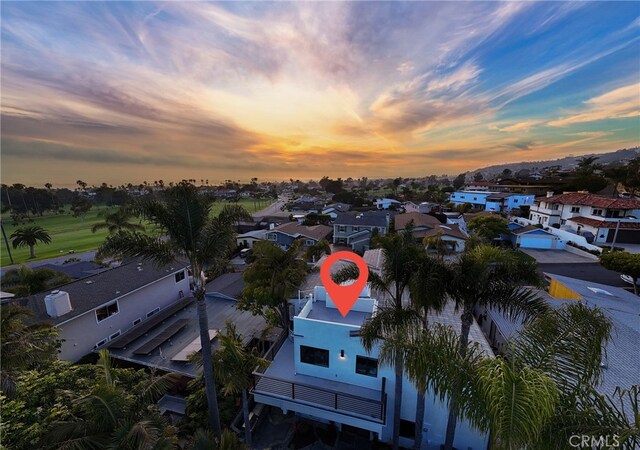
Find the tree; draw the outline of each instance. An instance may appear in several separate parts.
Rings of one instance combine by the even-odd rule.
[[[459,342],[460,352],[464,357],[469,341],[469,333],[473,320],[473,311],[482,306],[494,308],[505,313],[513,319],[524,317],[527,321],[546,312],[548,307],[544,300],[522,285],[527,284],[536,284],[540,282],[535,263],[518,257],[515,252],[484,245],[468,245],[459,260],[451,266],[448,289],[448,294],[455,303],[457,311],[461,311],[461,326]],[[457,400],[453,399],[454,407],[449,412],[445,445],[446,450],[452,449],[458,415],[455,407]]]
[[[98,364],[100,376],[91,390],[83,395],[71,393],[73,409],[73,415],[67,420],[54,422],[51,430],[48,434],[46,448],[73,449],[113,448],[138,450],[175,448],[177,442],[176,429],[168,425],[165,419],[160,415],[156,402],[179,378],[171,373],[158,377],[145,378],[139,383],[126,389],[118,380],[118,373],[113,370],[108,350],[100,350]]]
[[[246,350],[243,344],[243,336],[237,333],[234,323],[226,322],[226,333],[219,334],[220,348],[214,355],[214,367],[216,378],[221,386],[221,390],[224,395],[236,395],[241,394],[243,414],[245,429],[245,442],[248,448],[252,448],[251,431],[247,391],[252,386],[252,372],[257,368],[263,369],[270,365],[268,361],[260,357],[254,350]]]
[[[427,251],[434,250],[439,258],[441,259],[452,251],[449,250],[448,242],[443,239],[444,233],[440,230],[438,230],[435,235],[427,236],[423,239],[423,243]]]
[[[82,221],[84,221],[84,217],[88,211],[92,209],[93,203],[86,198],[81,195],[76,195],[71,204],[71,210],[73,217],[80,217]]]
[[[597,168],[601,167],[594,162],[601,158],[595,156],[583,156],[577,160],[577,173],[580,175],[592,175]]]
[[[331,248],[329,242],[326,240],[322,239],[315,244],[309,247],[305,253],[305,259],[308,261],[315,262],[321,258],[323,254],[327,255],[331,254]]]
[[[510,177],[512,175],[512,171],[508,168],[506,168],[502,171],[501,175],[505,178]]]
[[[205,299],[205,281],[204,270],[207,266],[216,268],[225,265],[230,253],[235,247],[234,230],[231,223],[239,218],[250,220],[250,215],[242,208],[236,205],[226,205],[218,217],[211,217],[212,200],[200,194],[195,186],[189,183],[182,182],[174,187],[161,192],[159,198],[144,198],[133,204],[132,211],[161,230],[166,236],[150,236],[135,232],[122,231],[107,237],[97,253],[99,257],[115,256],[128,257],[139,257],[154,261],[157,265],[168,264],[180,257],[188,259],[193,275],[193,293],[196,300],[203,359],[203,367],[210,427],[218,437],[221,432],[211,354],[211,343],[209,337],[207,307]]]
[[[466,177],[466,173],[461,173],[454,179],[453,183],[452,183],[455,190],[457,190],[461,188],[465,183]]]
[[[57,358],[57,351],[60,346],[59,335],[59,329],[47,323],[30,323],[29,319],[34,315],[30,310],[14,304],[8,304],[0,306],[0,347],[2,358],[0,358],[0,388],[2,392],[11,396],[16,392],[16,377],[22,371],[46,365]]]
[[[121,207],[114,212],[106,216],[104,222],[94,224],[91,230],[93,234],[102,229],[107,229],[109,234],[113,234],[120,231],[143,231],[146,229],[140,224],[131,223],[130,220],[134,215],[125,207]]]
[[[63,273],[47,268],[41,268],[31,269],[22,264],[19,268],[8,270],[2,278],[2,289],[15,294],[20,297],[24,297],[51,289],[55,287],[72,281],[72,278]]]
[[[468,225],[468,230],[475,233],[483,239],[490,242],[504,234],[509,234],[510,232],[506,220],[499,216],[492,215],[490,216],[479,216],[470,221]]]
[[[474,175],[474,181],[476,182],[480,182],[484,180],[484,177],[482,173],[480,172],[476,172]]]
[[[640,277],[640,254],[633,254],[625,252],[611,252],[609,253],[605,253],[600,256],[600,264],[607,269],[615,271],[632,277],[634,282],[634,293],[638,295],[638,284]]]
[[[379,237],[377,244],[382,250],[384,259],[380,275],[373,271],[369,271],[368,284],[381,295],[383,305],[375,316],[365,323],[361,329],[361,339],[365,350],[370,351],[376,345],[380,345],[380,361],[394,367],[394,393],[393,445],[394,449],[399,448],[399,436],[404,360],[404,346],[407,329],[411,329],[419,318],[415,311],[403,305],[403,297],[417,269],[420,256],[424,251],[415,241],[409,229],[402,233],[392,234]],[[355,264],[349,264],[331,276],[336,283],[357,279],[359,274]]]
[[[30,250],[30,257],[31,259],[35,258],[35,246],[40,242],[48,245],[51,241],[51,238],[48,232],[40,226],[26,226],[28,227],[19,228],[11,234],[13,249],[28,246]]]
[[[274,243],[265,241],[257,242],[253,248],[253,254],[254,262],[244,273],[243,277],[246,284],[242,294],[242,298],[237,305],[239,309],[248,310],[255,315],[263,315],[270,324],[280,326],[287,331],[290,327],[288,301],[301,284],[308,272],[306,263],[297,256],[303,241],[297,240],[285,251]]]

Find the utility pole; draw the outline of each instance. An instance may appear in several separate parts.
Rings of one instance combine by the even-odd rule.
[[[7,238],[3,224],[0,221],[0,226],[7,250],[10,260],[10,261],[13,266],[14,262],[10,249],[9,243]]]
[[[611,245],[611,251],[613,251],[616,242],[619,229],[621,223],[621,219],[619,219],[616,226],[613,239]]]

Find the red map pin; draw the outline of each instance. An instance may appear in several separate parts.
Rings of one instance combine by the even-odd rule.
[[[323,263],[320,269],[320,274],[321,280],[330,297],[336,305],[342,316],[345,317],[351,309],[364,289],[368,279],[368,267],[364,259],[352,252],[348,251],[340,251],[329,255]],[[334,282],[331,277],[331,268],[336,261],[345,259],[355,263],[359,270],[359,276],[351,285],[339,285]]]

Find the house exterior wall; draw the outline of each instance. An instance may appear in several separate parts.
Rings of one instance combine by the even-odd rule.
[[[257,242],[259,242],[263,240],[258,238],[252,237],[244,237],[242,238],[237,238],[237,244],[238,246],[242,245],[246,248],[253,248],[254,244]]]
[[[133,327],[133,321],[139,318],[146,321],[146,314],[158,307],[162,309],[174,303],[180,299],[180,290],[186,298],[190,295],[189,278],[185,270],[185,278],[176,283],[174,273],[121,297],[114,294],[118,286],[113,286],[114,298],[118,303],[119,312],[97,323],[95,309],[57,325],[60,330],[60,337],[64,340],[59,355],[59,359],[75,362],[92,351],[97,343],[119,331],[123,333]]]
[[[333,226],[334,231],[333,234],[333,244],[351,245],[350,238],[354,234],[367,230],[371,232],[377,228],[379,235],[385,235],[388,231],[388,227],[381,227],[365,225],[360,225],[356,226],[350,225],[342,225],[336,222]],[[368,236],[366,239],[366,244],[368,247],[369,241]],[[356,240],[359,244],[362,240]]]
[[[486,197],[492,194],[490,192],[470,191],[456,191],[451,194],[449,200],[456,205],[460,204],[469,203],[477,207],[486,205]]]
[[[377,359],[380,350],[375,346],[369,354],[363,349],[359,336],[350,336],[349,331],[358,330],[359,326],[313,319],[306,317],[314,303],[309,301],[294,320],[294,369],[296,374],[310,376],[333,382],[338,382],[380,391],[385,377],[385,390],[387,397],[386,420],[384,424],[342,415],[332,411],[285,399],[278,399],[256,394],[257,401],[290,410],[322,422],[334,421],[338,426],[346,424],[377,433],[382,441],[390,443],[393,437],[393,427],[395,375],[392,367],[379,365],[376,377],[358,374],[355,371],[357,355]],[[423,424],[419,425],[423,430],[423,449],[434,449],[444,442],[445,438],[448,413],[447,407],[428,393],[425,402],[426,410]],[[486,449],[488,440],[486,436],[472,429],[466,421],[459,421],[456,431],[455,447],[467,449]],[[417,391],[405,376],[403,384],[401,419],[415,423]],[[324,349],[329,351],[329,368],[300,362],[300,345]],[[314,292],[317,302],[326,301],[327,308],[333,304],[323,287],[316,287]],[[360,298],[354,306],[352,310],[370,311],[372,299]],[[413,448],[413,438],[400,437],[400,445],[407,448]],[[344,349],[344,359],[339,355]]]

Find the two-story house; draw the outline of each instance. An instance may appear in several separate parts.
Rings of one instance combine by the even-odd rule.
[[[640,243],[640,200],[610,197],[582,192],[574,192],[557,195],[550,193],[545,197],[536,198],[534,204],[531,208],[529,218],[532,222],[548,226],[557,226],[581,235],[591,234],[597,243],[608,243],[613,242],[615,236],[616,243]]]
[[[449,200],[455,205],[459,205],[467,203],[471,204],[476,209],[482,209],[486,211],[500,212],[505,211],[509,211],[520,208],[520,206],[530,206],[534,204],[535,196],[530,194],[508,193],[481,191],[472,191],[458,191],[451,193]]]
[[[385,235],[389,230],[391,217],[391,213],[383,211],[366,211],[364,212],[354,212],[339,214],[334,221],[333,228],[333,243],[337,245],[344,245],[349,246],[354,252],[361,253],[369,249],[372,233],[376,230],[379,235]]]
[[[296,222],[289,222],[280,225],[267,232],[266,239],[278,245],[285,250],[291,246],[296,239],[303,239],[303,247],[313,246],[321,240],[329,240],[332,230],[331,226],[322,225],[306,226]]]
[[[349,431],[388,443],[393,440],[394,405],[401,401],[400,434],[400,445],[405,448],[413,448],[416,428],[423,431],[422,449],[438,449],[445,441],[448,412],[445,405],[428,393],[426,397],[424,423],[415,424],[417,392],[405,375],[403,382],[402,398],[395,398],[395,376],[393,367],[378,363],[379,349],[375,346],[370,353],[363,348],[359,335],[361,326],[378,311],[378,301],[371,297],[369,287],[365,288],[348,314],[343,317],[323,286],[316,286],[313,293],[299,301],[297,314],[293,318],[294,325],[293,336],[284,340],[270,366],[263,371],[255,372],[253,393],[256,402],[273,406],[322,423],[333,423],[342,431]],[[457,449],[486,449],[489,437],[476,431],[465,421],[459,421],[454,444]],[[460,321],[452,306],[440,316],[429,318],[435,322]],[[491,349],[475,323],[471,333],[472,339],[478,339],[484,351],[491,355]]]
[[[176,263],[159,268],[150,263],[134,261],[64,285],[49,293],[42,293],[11,301],[32,310],[35,315],[34,319],[51,323],[60,329],[60,337],[63,341],[59,356],[61,360],[77,361],[97,348],[118,337],[130,329],[143,324],[153,316],[180,302],[186,302],[191,295],[189,278],[185,264]]]

